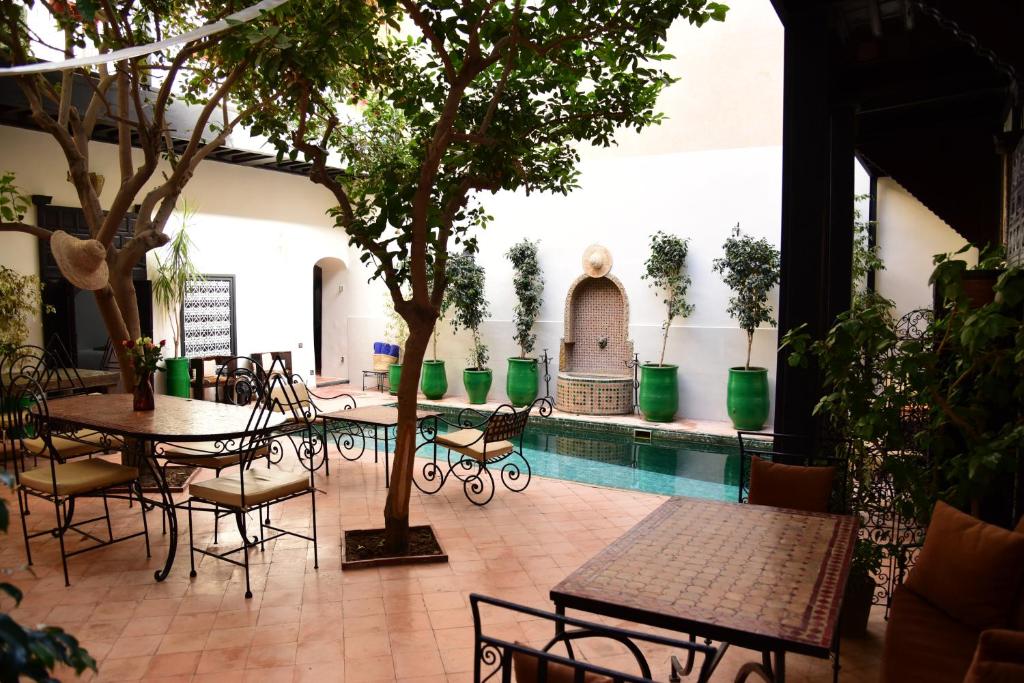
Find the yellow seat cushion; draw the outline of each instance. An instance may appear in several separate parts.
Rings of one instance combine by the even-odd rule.
[[[215,441],[206,442],[184,443],[179,444],[171,443],[163,446],[161,456],[172,463],[216,470],[239,464],[240,456],[238,451],[215,455],[222,448]],[[267,457],[269,450],[267,445],[256,447],[253,459]]]
[[[307,489],[311,483],[308,474],[259,469],[248,470],[241,476],[236,473],[190,485],[190,495],[211,502],[237,508],[250,508]],[[242,497],[242,487],[244,483],[244,501]]]
[[[292,415],[293,421],[306,418],[311,419],[317,415],[310,399],[306,385],[301,383],[295,383],[287,386],[278,385],[273,388],[270,395],[275,411]]]
[[[436,438],[437,443],[466,456],[479,460],[492,459],[506,455],[514,450],[513,444],[508,441],[497,441],[485,443],[482,431],[475,429],[462,429],[448,434],[439,434]]]
[[[22,473],[19,478],[20,484],[26,488],[62,496],[79,494],[128,483],[138,478],[138,469],[100,459],[90,459],[55,465],[57,486],[54,492],[51,464],[47,464]]]
[[[103,436],[90,430],[80,430],[75,433],[75,440],[53,435],[50,440],[60,459],[74,458],[92,454],[105,452],[109,448],[114,448],[118,442],[113,439],[108,439],[109,446],[103,445]],[[29,455],[35,455],[49,457],[44,440],[38,437],[24,439],[23,442]]]

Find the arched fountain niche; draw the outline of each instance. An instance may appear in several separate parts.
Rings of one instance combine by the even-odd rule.
[[[628,414],[633,412],[633,378],[626,364],[633,358],[633,344],[628,338],[629,312],[628,300],[621,282],[610,273],[611,255],[602,247],[593,244],[584,254],[583,262],[584,272],[571,286],[567,295],[564,314],[564,334],[560,348],[559,371],[556,386],[556,407],[565,412],[594,415]]]

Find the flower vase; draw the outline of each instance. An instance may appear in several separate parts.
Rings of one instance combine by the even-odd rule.
[[[151,411],[155,409],[154,386],[154,378],[153,373],[142,373],[139,377],[133,393],[133,411]]]

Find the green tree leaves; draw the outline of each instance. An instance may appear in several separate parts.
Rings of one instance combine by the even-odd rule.
[[[684,272],[688,250],[688,240],[660,231],[651,236],[649,257],[645,264],[645,271],[641,277],[653,288],[662,290],[665,294],[663,301],[666,307],[666,319],[662,326],[663,332],[663,341],[659,365],[664,365],[665,351],[669,329],[675,317],[691,315],[694,307],[685,300],[692,279]]]
[[[513,266],[513,285],[516,296],[516,304],[514,310],[515,341],[520,348],[520,357],[524,359],[533,351],[537,337],[532,331],[543,301],[543,292],[544,282],[537,255],[539,241],[531,241],[525,238],[508,249],[506,256]]]
[[[478,370],[486,369],[489,357],[488,348],[481,340],[479,327],[490,314],[485,289],[485,273],[483,267],[478,264],[472,252],[464,252],[450,258],[448,264],[448,297],[453,311],[452,322],[453,330],[457,332],[461,328],[469,329],[473,337],[473,346],[469,361],[470,365],[469,369]]]

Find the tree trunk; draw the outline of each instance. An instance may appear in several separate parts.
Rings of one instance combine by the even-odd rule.
[[[753,330],[748,330],[747,333],[748,338],[746,362],[745,369],[748,370],[750,369],[750,362],[752,345],[754,333]]]
[[[124,318],[110,286],[94,291],[95,299],[113,348],[118,357],[122,382],[125,391],[131,390],[135,382],[134,370],[130,363],[126,349],[121,342],[130,338],[130,333],[125,323]]]
[[[409,331],[398,394],[398,409],[399,413],[395,451],[392,462],[392,474],[384,512],[386,544],[389,554],[404,554],[408,552],[409,542],[409,510],[416,444],[417,427],[416,412],[421,368],[428,344],[432,337],[434,324],[427,320],[407,320]]]
[[[659,363],[659,366],[663,366],[664,362],[669,332],[671,323],[671,318],[665,322],[664,326],[663,341]]]

